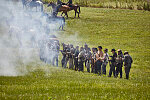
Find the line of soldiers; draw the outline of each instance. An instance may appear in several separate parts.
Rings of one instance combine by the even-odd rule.
[[[87,72],[96,73],[94,74],[102,75],[102,74],[106,75],[106,67],[109,62],[109,64],[110,68],[108,77],[111,77],[112,73],[115,78],[120,74],[120,78],[122,78],[122,73],[123,61],[124,63],[125,71],[126,75],[126,79],[129,79],[129,74],[132,62],[133,62],[132,58],[127,51],[124,52],[124,56],[121,49],[116,50],[118,51],[117,53],[115,49],[113,49],[111,50],[112,54],[112,56],[109,56],[107,47],[104,50],[104,54],[102,50],[103,49],[102,46],[98,46],[98,48],[92,48],[92,50],[90,49],[86,43],[85,43],[84,47],[80,47],[80,51],[79,48],[79,46],[74,47],[72,44],[68,45],[64,43],[62,43],[63,49],[64,50],[60,50],[63,56],[61,62],[63,68],[67,68],[67,62],[69,65],[69,69],[73,69],[77,71],[84,71],[84,63],[87,69]]]

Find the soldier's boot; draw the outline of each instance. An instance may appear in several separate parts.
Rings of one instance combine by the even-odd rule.
[[[63,62],[61,60],[61,64],[63,68]]]
[[[122,76],[119,77],[122,78]]]
[[[106,67],[102,67],[102,74],[106,75]]]
[[[118,77],[118,74],[117,71],[115,76]]]
[[[108,77],[111,77],[112,74],[113,73],[109,71],[109,73]]]
[[[111,77],[111,75],[108,75],[108,77]]]
[[[99,74],[101,77],[101,71],[100,69]]]
[[[126,75],[126,79],[129,79],[129,75],[127,73]]]
[[[114,68],[113,71],[114,78],[117,78],[116,73]]]
[[[106,75],[106,70],[105,72],[104,70],[102,74]]]
[[[92,67],[91,73],[94,73],[94,69]]]
[[[58,56],[56,59],[56,65],[58,68]]]
[[[111,77],[112,73],[112,69],[110,68],[108,77]]]
[[[87,72],[91,73],[90,72],[90,69],[88,68],[87,67]]]
[[[75,65],[75,72],[77,68],[76,67]]]
[[[120,73],[120,78],[122,78],[122,68],[121,66]]]
[[[122,72],[120,72],[120,78],[122,78]]]

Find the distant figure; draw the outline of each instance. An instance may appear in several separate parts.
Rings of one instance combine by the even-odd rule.
[[[111,64],[110,65],[109,76],[107,77],[111,77],[113,71],[114,78],[115,76],[116,78],[115,69],[116,63],[117,53],[115,51],[117,50],[113,49],[111,51],[113,55],[114,56],[110,56],[111,58],[111,60],[109,60]]]
[[[54,64],[56,60],[56,65],[58,67],[58,59],[59,51],[60,47],[59,42],[58,40],[55,40],[53,45],[52,48],[53,52],[53,56],[52,63],[54,67],[55,65],[55,64]]]
[[[65,65],[67,68],[67,64],[69,61],[69,55],[70,49],[69,45],[70,44],[66,45],[67,50],[66,48],[66,54]]]
[[[103,60],[102,67],[102,74],[106,75],[106,67],[108,63],[109,58],[109,54],[108,53],[107,54],[108,50],[106,47],[104,50],[104,56],[102,60]]]
[[[99,74],[100,75],[101,75],[101,71],[102,61],[103,55],[102,46],[98,46],[98,51],[96,55],[96,62],[97,70]]]
[[[96,54],[96,49],[94,48],[92,48],[92,54],[91,67],[91,73],[94,73],[95,71],[95,66]]]
[[[84,48],[85,56],[87,54],[88,50],[88,46],[85,42]],[[86,67],[87,58],[85,60],[85,65]]]
[[[86,61],[87,72],[91,73],[90,72],[90,66],[92,58],[92,56],[91,49],[89,47],[86,54],[86,58],[87,62]]]
[[[74,56],[74,61],[75,69],[77,72],[78,68],[78,60],[79,50],[79,46],[76,46],[76,48]]]
[[[71,43],[70,47],[69,58],[69,69],[73,69],[74,65],[73,67],[73,61],[74,49],[73,45]]]
[[[118,52],[116,60],[116,77],[118,77],[119,72],[120,74],[120,78],[122,78],[122,72],[123,60],[122,60],[124,56],[123,57],[122,50],[120,49],[117,50]]]
[[[62,58],[61,63],[63,68],[66,68],[66,56],[67,58],[66,54],[67,56],[66,52],[67,48],[65,44],[61,44],[63,45],[63,50],[61,52],[63,57]]]
[[[96,57],[98,50],[97,48],[93,48],[95,49],[95,53],[94,57],[95,55],[94,62],[94,73],[97,74],[98,73],[97,62],[97,58]]]
[[[131,67],[131,65],[133,62],[132,58],[126,50],[124,53],[124,64],[126,76],[126,79],[129,79],[129,74]]]
[[[82,71],[83,73],[84,69],[84,65],[83,64],[85,60],[85,53],[83,47],[81,47],[80,50],[80,52],[78,56],[79,69],[79,71]]]

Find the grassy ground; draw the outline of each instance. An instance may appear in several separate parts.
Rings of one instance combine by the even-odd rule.
[[[150,19],[150,12],[145,11],[129,10],[121,10],[93,8],[86,8],[82,7],[81,10],[82,12],[79,20],[79,18],[74,19],[74,12],[69,12],[69,18],[65,20],[67,23],[65,27],[65,31],[59,31],[60,36],[59,38],[61,42],[76,44],[79,44],[81,47],[86,41],[90,47],[96,47],[99,45],[103,46],[103,48],[108,48],[110,54],[110,49],[114,48],[117,49],[122,48],[123,52],[127,49],[133,58],[134,62],[130,74],[130,79],[128,80],[116,78],[109,78],[105,76],[98,76],[90,73],[84,72],[85,73],[80,72],[76,72],[72,70],[53,67],[51,67],[48,65],[40,65],[36,67],[28,66],[29,73],[24,76],[12,77],[8,77],[0,76],[0,99],[39,99],[66,100],[71,99],[69,100],[88,99],[94,100],[107,99],[124,99],[128,100],[129,99],[133,99],[137,100],[141,99],[143,100],[150,99],[150,66],[149,68],[150,62]],[[107,76],[108,74],[109,66],[107,66]],[[123,78],[125,77],[124,70],[123,71]],[[31,70],[34,69],[34,71]]]

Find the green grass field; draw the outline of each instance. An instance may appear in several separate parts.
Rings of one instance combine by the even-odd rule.
[[[23,76],[12,77],[0,76],[0,100],[6,99],[10,100],[15,99],[19,99],[23,100],[34,99],[34,100],[41,99],[48,100],[46,99],[55,100],[98,100],[102,99],[106,100],[110,99],[125,100],[146,100],[150,99],[150,54],[150,12],[146,11],[114,9],[90,8],[82,7],[81,10],[80,18],[74,18],[74,12],[72,11],[68,13],[70,17],[66,21],[65,31],[59,31],[59,38],[61,42],[70,43],[77,45],[78,43],[81,47],[86,42],[91,47],[96,47],[99,45],[109,49],[109,54],[111,54],[110,50],[113,48],[118,49],[122,49],[124,53],[127,50],[133,58],[133,63],[131,71],[129,80],[124,79],[125,74],[123,69],[123,79],[110,77],[109,79],[107,76],[100,76],[93,74],[85,72],[76,72],[72,70],[53,67],[46,65],[41,65],[32,67],[32,65],[29,65],[27,70],[30,72]],[[109,67],[107,64],[107,74],[108,76]]]

